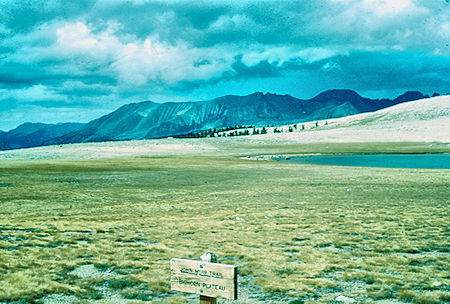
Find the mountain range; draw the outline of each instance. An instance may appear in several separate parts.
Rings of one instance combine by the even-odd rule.
[[[362,97],[352,90],[328,90],[308,100],[299,99],[291,96],[257,92],[246,96],[227,95],[212,100],[195,102],[177,102],[157,103],[149,101],[127,104],[112,112],[86,124],[76,123],[69,123],[53,125],[30,123],[26,123],[8,132],[0,132],[0,150],[13,149],[54,144],[108,141],[139,139],[147,139],[181,135],[202,130],[240,125],[252,125],[261,126],[271,124],[283,124],[333,118],[374,111],[408,101],[416,100],[428,97],[417,91],[409,91],[392,100],[388,99],[371,99]]]

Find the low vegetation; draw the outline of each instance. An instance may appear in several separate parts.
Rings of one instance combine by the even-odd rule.
[[[270,300],[281,303],[341,303],[335,299],[342,295],[361,303],[373,303],[386,300],[417,303],[444,303],[450,301],[449,215],[450,177],[447,170],[390,169],[322,166],[250,160],[234,156],[209,157],[193,156],[76,161],[46,160],[0,161],[0,301],[45,302],[46,297],[57,296],[78,303],[113,303],[118,299],[132,303],[193,303],[199,300],[186,294],[171,292],[169,282],[169,260],[174,257],[197,259],[206,251],[216,253],[219,262],[239,266],[241,297],[237,303],[260,303]],[[328,145],[268,147],[266,153],[366,151],[427,151],[427,147],[392,145]]]
[[[319,127],[319,121],[300,124],[295,124],[278,127],[272,125],[262,126],[242,126],[238,125],[221,128],[216,128],[194,132],[182,135],[175,136],[175,138],[195,138],[218,137],[226,137],[255,135],[266,134],[269,132],[272,133],[276,133],[304,131],[306,125],[308,129],[313,129]],[[325,121],[320,123],[323,126],[327,126],[329,122]]]

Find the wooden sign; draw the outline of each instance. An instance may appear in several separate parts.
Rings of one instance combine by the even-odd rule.
[[[237,299],[237,266],[206,262],[198,260],[175,259],[175,258],[171,260],[171,289],[173,290],[198,294],[204,296],[216,298],[218,297],[235,300]]]

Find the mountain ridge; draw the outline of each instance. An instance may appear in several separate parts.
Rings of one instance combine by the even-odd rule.
[[[287,94],[283,95],[269,93],[255,92],[246,96],[232,95],[226,95],[209,100],[193,102],[178,102],[156,103],[152,101],[145,101],[127,104],[120,107],[114,111],[84,124],[66,125],[48,125],[54,136],[50,136],[48,131],[44,131],[44,124],[24,124],[15,129],[8,132],[0,132],[0,145],[4,141],[0,149],[11,149],[54,144],[109,141],[157,138],[182,135],[201,130],[239,125],[259,125],[278,124],[334,118],[373,111],[388,107],[399,103],[427,97],[416,91],[409,91],[392,100],[388,99],[371,99],[363,97],[354,91],[345,89],[326,90],[310,99],[299,99]],[[19,132],[26,128],[31,128],[19,136]]]
[[[420,153],[448,153],[450,145],[450,94],[441,96],[402,103],[373,112],[364,113],[328,120],[303,122],[295,127],[291,124],[267,127],[267,133],[263,134],[246,136],[236,136],[237,131],[242,132],[244,128],[237,130],[220,130],[221,137],[211,137],[198,140],[179,138],[165,138],[154,140],[139,140],[73,144],[69,145],[40,147],[31,149],[20,149],[8,151],[0,151],[0,159],[104,159],[142,157],[192,156],[204,155],[216,156],[234,155],[243,155],[243,147],[252,146],[252,155],[258,155],[254,159],[266,158],[265,153],[267,147],[279,147],[285,145],[299,144],[304,145],[321,143],[328,148],[328,144],[345,143],[342,147],[348,152],[349,144],[358,143],[352,146],[358,150],[367,144],[377,148],[372,152],[381,152],[378,148],[389,147],[385,152],[406,148],[403,153],[409,153],[411,148],[423,147]],[[225,133],[233,132],[235,136],[224,137]],[[252,133],[252,128],[246,128]]]
[[[407,101],[411,97],[418,99],[426,97],[420,93],[407,95],[399,100],[365,98],[351,90],[341,90],[337,89],[326,91],[310,99],[305,100],[296,98],[290,95],[281,95],[269,93],[256,92],[246,96],[228,95],[205,101],[193,102],[164,103],[159,104],[148,101],[123,106],[117,110],[89,123],[79,130],[48,142],[48,144],[54,144],[82,142],[94,142],[115,140],[146,139],[176,136],[207,129],[225,127],[235,125],[254,125],[275,124],[341,117],[354,114],[373,111]]]

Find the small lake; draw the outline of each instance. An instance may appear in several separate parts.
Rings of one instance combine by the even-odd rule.
[[[299,156],[276,158],[277,161],[290,162],[305,164],[336,165],[343,166],[379,167],[394,168],[406,168],[429,169],[450,169],[450,154],[371,154],[367,155],[325,155],[303,156]]]

